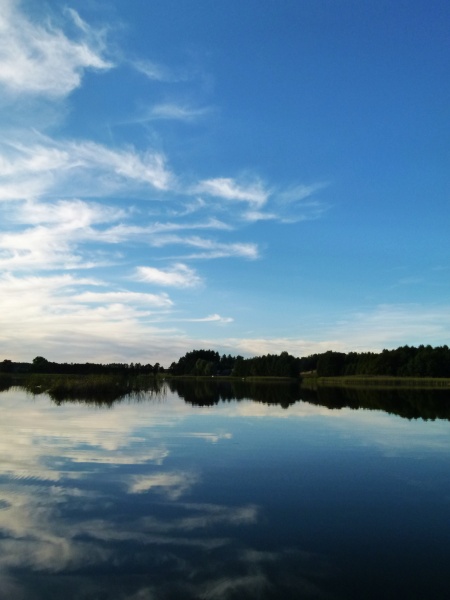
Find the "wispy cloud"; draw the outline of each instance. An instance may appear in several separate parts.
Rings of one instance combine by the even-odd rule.
[[[266,221],[277,220],[279,219],[279,215],[273,212],[267,212],[254,210],[244,212],[244,219],[250,222],[261,221]]]
[[[0,277],[0,311],[2,315],[2,327],[0,333],[0,342],[11,356],[23,357],[24,343],[28,352],[35,356],[44,352],[53,360],[93,360],[116,360],[126,355],[132,360],[142,360],[142,355],[148,355],[149,349],[145,349],[150,339],[159,349],[157,353],[160,363],[168,353],[163,346],[176,334],[179,340],[173,339],[170,344],[184,348],[179,331],[174,328],[151,325],[154,319],[172,309],[173,303],[167,294],[146,294],[123,290],[113,290],[110,283],[89,278],[81,278],[66,274],[43,277],[20,277],[7,274]],[[107,288],[93,292],[93,288]]]
[[[170,268],[165,270],[152,267],[143,266],[137,267],[135,277],[138,281],[163,286],[182,288],[196,287],[202,283],[201,279],[195,271],[195,270],[182,263],[176,263]]]
[[[126,291],[119,291],[117,292],[85,292],[73,296],[73,300],[82,304],[96,304],[105,305],[110,304],[131,305],[152,308],[168,308],[174,306],[167,294],[159,294],[141,293]]]
[[[113,150],[92,142],[77,143],[73,142],[68,146],[71,152],[72,166],[78,166],[91,169],[96,167],[111,171],[126,179],[151,185],[158,189],[164,190],[169,188],[173,175],[166,169],[166,160],[163,154],[151,150],[140,155],[132,148],[124,150]]]
[[[20,209],[15,211],[15,221],[32,225],[42,224],[53,225],[58,225],[65,230],[78,229],[84,230],[94,224],[107,223],[126,217],[126,211],[120,208],[116,208],[99,204],[94,202],[88,202],[75,199],[73,200],[62,200],[55,202],[27,202]]]
[[[176,173],[162,147],[156,133],[149,138],[133,138],[135,145],[113,140],[114,135],[91,139],[89,135],[63,134],[67,114],[79,118],[77,103],[87,70],[101,73],[114,69],[106,29],[93,28],[76,10],[45,7],[31,18],[19,0],[3,0],[0,18],[0,87],[5,117],[0,123],[0,309],[7,322],[0,333],[0,339],[18,359],[25,344],[43,354],[45,344],[54,358],[124,357],[138,359],[150,340],[162,359],[175,359],[193,345],[186,331],[201,323],[215,325],[231,323],[233,319],[215,312],[218,308],[204,304],[194,313],[186,311],[183,299],[192,289],[210,284],[200,267],[194,270],[189,261],[224,259],[256,261],[262,255],[254,238],[238,235],[244,224],[251,233],[251,224],[259,220],[286,222],[321,209],[313,196],[320,186],[295,186],[281,190],[245,168],[227,177],[205,170],[200,177],[194,167]],[[195,94],[177,96],[174,84],[198,81],[204,73],[194,66],[179,67],[162,64],[147,57],[134,60],[125,56],[120,60],[124,69],[132,69],[171,91],[148,101],[145,128],[156,132],[163,119],[191,123],[215,111]],[[140,293],[143,286],[176,290],[177,305],[166,293]],[[89,270],[103,275],[97,278],[80,277]],[[173,328],[177,321],[185,323],[184,330]],[[171,323],[171,327],[155,327],[156,323]],[[107,77],[120,76],[118,68]],[[173,319],[173,315],[186,315],[186,319]],[[136,106],[143,106],[143,99],[136,99]],[[149,84],[139,77],[142,87]]]
[[[205,323],[209,322],[213,322],[225,324],[226,323],[230,323],[234,321],[234,319],[230,317],[224,317],[216,313],[202,318],[197,318],[187,319],[184,321],[193,322],[205,322]]]
[[[59,268],[89,268],[98,263],[105,262],[105,256],[101,257],[94,252],[86,253],[78,249],[81,244],[95,237],[94,231],[96,226],[116,220],[124,216],[124,210],[78,200],[62,201],[54,203],[28,202],[13,207],[8,214],[9,221],[15,224],[32,225],[23,230],[0,233],[0,268],[11,270],[41,269],[48,270]]]
[[[242,201],[254,206],[259,207],[263,206],[266,202],[269,196],[269,192],[261,181],[257,179],[249,182],[240,182],[230,178],[214,178],[200,181],[195,190],[196,193],[203,193],[211,196],[234,201]]]
[[[299,202],[311,197],[318,191],[322,189],[327,187],[327,183],[314,183],[316,184],[306,185],[298,184],[290,187],[277,193],[277,198],[279,203],[290,204]]]
[[[173,182],[173,174],[167,169],[165,155],[155,151],[137,152],[133,147],[121,148],[111,148],[89,141],[81,141],[65,140],[57,142],[45,136],[27,134],[28,140],[4,140],[0,146],[0,172],[4,179],[0,188],[13,182],[34,183],[38,177],[43,191],[54,194],[97,196],[113,192],[131,183],[149,185],[158,190],[167,190]]]
[[[273,198],[273,207],[279,221],[286,224],[318,219],[329,209],[329,205],[317,198],[317,193],[328,186],[328,184],[320,182],[308,185],[298,184],[279,190],[274,191]]]
[[[122,223],[103,230],[104,231],[98,232],[98,239],[106,242],[117,243],[128,239],[139,240],[150,245],[160,246],[183,243],[183,238],[176,235],[167,235],[173,232],[192,230],[231,230],[232,227],[217,219],[213,218],[209,218],[204,221],[162,222],[157,221],[144,225],[139,225],[132,223]]]
[[[415,304],[381,304],[370,310],[355,312],[337,323],[334,332],[336,339],[344,340],[347,348],[368,350],[373,349],[394,348],[404,344],[408,341],[409,345],[432,344],[447,344],[450,337],[450,307],[446,305],[424,305],[417,303]]]
[[[80,85],[83,71],[87,69],[106,70],[114,66],[104,56],[103,32],[94,32],[79,16],[73,9],[66,13],[79,31],[79,40],[69,39],[61,29],[47,21],[40,24],[32,23],[18,10],[18,2],[14,0],[3,0],[0,18],[0,84],[14,94],[24,93],[53,96],[65,96]]]
[[[309,185],[296,185],[283,189],[270,188],[259,178],[250,179],[246,178],[235,179],[219,177],[200,181],[193,189],[193,193],[206,195],[210,197],[223,199],[243,204],[243,209],[234,209],[235,215],[241,220],[249,222],[264,221],[276,221],[287,224],[319,218],[328,207],[313,196],[327,185],[320,183]]]
[[[432,307],[419,304],[410,304],[392,305],[384,304],[362,311],[351,312],[338,322],[334,322],[320,328],[320,339],[292,337],[267,337],[247,336],[239,338],[229,338],[221,341],[224,350],[235,349],[248,356],[261,355],[269,353],[279,353],[285,350],[296,356],[305,356],[330,350],[346,352],[355,351],[359,352],[372,351],[378,352],[385,348],[395,348],[406,343],[410,345],[430,344],[432,345],[447,344],[450,336],[450,305],[436,305]]]
[[[259,254],[258,245],[251,243],[224,243],[213,240],[192,236],[194,237],[179,237],[178,242],[184,244],[189,247],[194,247],[200,251],[189,255],[185,258],[198,259],[207,259],[233,257],[239,257],[254,260],[259,258]],[[169,243],[169,238],[162,238],[161,243],[165,244],[165,242]],[[173,238],[171,243],[175,243],[175,238]]]
[[[136,70],[141,73],[150,80],[164,82],[177,82],[184,81],[189,78],[188,70],[176,69],[148,59],[136,59],[129,61],[130,65]]]
[[[190,106],[172,103],[166,103],[164,104],[159,104],[152,107],[148,114],[147,119],[162,119],[175,120],[185,122],[191,122],[203,117],[212,111],[210,108],[194,108]]]
[[[284,351],[288,352],[294,356],[307,356],[316,353],[326,352],[331,349],[338,350],[342,349],[342,345],[335,339],[331,339],[318,341],[313,339],[290,337],[275,337],[271,338],[246,336],[239,338],[228,338],[222,342],[225,349],[235,349],[235,352],[241,353],[246,356],[255,356],[269,354],[278,354]]]

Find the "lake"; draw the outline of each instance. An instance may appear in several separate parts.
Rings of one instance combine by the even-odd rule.
[[[295,385],[257,385],[173,382],[108,403],[55,400],[45,393],[33,395],[16,386],[0,393],[1,417],[0,446],[0,599],[11,600],[106,600],[319,598],[330,599],[443,599],[449,597],[450,515],[450,392],[425,390],[304,390]]]

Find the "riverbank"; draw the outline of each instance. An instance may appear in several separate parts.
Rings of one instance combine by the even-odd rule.
[[[356,375],[350,376],[326,377],[318,377],[312,374],[302,374],[302,387],[313,389],[320,387],[351,387],[355,388],[360,387],[374,387],[386,389],[396,389],[400,387],[420,389],[439,388],[450,388],[450,378],[405,377],[379,376]]]

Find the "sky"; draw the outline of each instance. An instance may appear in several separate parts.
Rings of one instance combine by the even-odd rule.
[[[0,0],[0,359],[28,361],[39,355],[56,362],[135,362],[168,365],[190,350],[204,348],[246,356],[287,351],[297,357],[330,350],[363,352],[420,344],[442,345],[450,342],[450,243],[449,239],[450,5],[446,0],[231,0],[85,0],[81,2]]]

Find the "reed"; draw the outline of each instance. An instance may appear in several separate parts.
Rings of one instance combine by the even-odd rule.
[[[320,377],[305,374],[302,378],[302,387],[315,389],[319,387],[331,386],[334,387],[374,387],[386,389],[409,388],[419,389],[440,388],[450,388],[450,378],[412,377],[376,376],[367,376],[361,375],[329,377]]]
[[[127,395],[151,389],[158,385],[153,376],[140,376],[134,377],[107,375],[71,375],[49,374],[34,374],[22,379],[21,384],[30,394],[37,395],[45,392],[54,400],[58,402],[69,400],[79,400],[105,402],[112,402]]]

